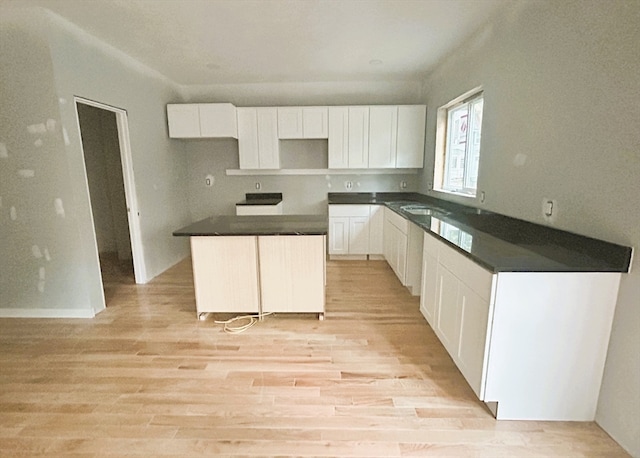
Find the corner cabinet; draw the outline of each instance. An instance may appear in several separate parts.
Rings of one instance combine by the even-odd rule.
[[[236,107],[229,103],[212,103],[210,104],[167,104],[167,115],[169,134],[169,138],[238,138],[237,130]]]
[[[490,272],[434,236],[425,232],[423,244],[421,311],[451,357],[479,399],[487,403],[497,419],[525,420],[593,421],[595,414],[620,278],[620,273],[576,272]]]
[[[267,107],[259,108],[237,108],[238,138],[239,162],[240,169],[276,169],[280,168],[278,132],[278,119],[277,108]]]

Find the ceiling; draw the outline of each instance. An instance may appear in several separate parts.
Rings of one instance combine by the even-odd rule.
[[[63,17],[103,41],[115,47],[178,84],[187,85],[281,82],[379,81],[416,81],[424,78],[442,58],[458,46],[481,25],[515,0],[0,0],[2,6],[42,6]]]

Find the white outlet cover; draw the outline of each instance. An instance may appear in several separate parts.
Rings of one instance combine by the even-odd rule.
[[[544,197],[542,201],[542,215],[544,220],[548,222],[554,222],[557,220],[558,210],[558,205],[556,200]],[[548,213],[552,213],[549,215]]]
[[[205,185],[208,187],[212,187],[215,182],[215,177],[212,175],[210,174],[205,177]]]

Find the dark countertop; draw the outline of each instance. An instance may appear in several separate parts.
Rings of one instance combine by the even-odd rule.
[[[276,205],[283,201],[283,197],[282,193],[249,193],[245,194],[245,200],[237,203],[236,205],[244,206],[261,205]]]
[[[525,221],[415,193],[328,193],[328,204],[373,204],[386,206],[492,272],[627,272],[630,264],[631,248]],[[402,210],[402,206],[411,203],[420,203],[443,210],[446,214],[435,216],[424,216],[414,215]]]
[[[173,232],[173,236],[245,236],[268,235],[326,235],[328,231],[328,224],[327,217],[323,215],[271,215],[245,216],[224,215],[206,218]]]

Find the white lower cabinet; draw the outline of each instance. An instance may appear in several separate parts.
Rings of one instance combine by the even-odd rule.
[[[407,286],[413,295],[418,295],[421,288],[421,281],[422,259],[421,257],[422,249],[423,230],[400,215],[385,207],[384,211],[383,246],[383,253],[385,259],[393,270],[403,286]]]
[[[346,255],[362,257],[369,255],[378,255],[382,253],[381,245],[382,237],[382,223],[380,207],[376,205],[329,205],[329,254],[342,256]]]
[[[497,419],[527,420],[594,421],[620,277],[620,273],[542,272],[490,272],[432,235],[425,232],[423,246],[421,311],[479,399],[487,402]]]

